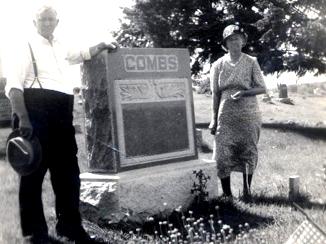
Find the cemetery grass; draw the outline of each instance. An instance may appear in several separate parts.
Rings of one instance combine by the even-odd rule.
[[[254,198],[249,204],[235,199],[235,209],[232,223],[227,223],[233,227],[245,223],[239,214],[246,214],[250,225],[254,225],[260,233],[264,232],[268,238],[268,243],[275,244],[283,243],[295,229],[305,218],[301,213],[292,209],[288,197],[288,177],[292,175],[300,175],[300,181],[301,197],[298,203],[319,226],[326,230],[326,207],[325,203],[326,185],[320,177],[322,166],[326,161],[326,141],[316,138],[312,139],[297,133],[274,129],[263,129],[259,145],[259,163],[253,181],[252,189]],[[18,177],[1,157],[0,165],[0,244],[22,243],[19,225],[18,200]],[[55,217],[53,192],[49,182],[48,174],[43,187],[44,210],[49,224],[50,233],[54,234]],[[79,158],[82,171],[86,171],[86,161],[84,137],[81,133],[76,135],[79,147]],[[195,102],[199,100],[196,105],[196,117],[207,118],[206,106],[209,102],[203,94],[199,99],[195,97]],[[238,198],[242,185],[242,176],[234,172],[232,176],[232,186],[233,194]],[[207,130],[203,130],[203,140],[211,149],[213,139]],[[110,231],[109,234],[104,234],[99,228],[93,233],[110,240],[109,236],[119,235],[119,232]],[[200,160],[211,158],[211,150],[204,153],[199,153]],[[289,116],[295,117],[295,109]],[[211,172],[204,172],[212,177]],[[318,106],[322,110],[326,107]],[[220,185],[216,186],[221,189]]]

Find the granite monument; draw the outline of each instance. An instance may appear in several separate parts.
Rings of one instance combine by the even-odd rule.
[[[101,172],[115,172],[158,164],[193,159],[197,157],[195,142],[194,114],[189,61],[191,60],[187,49],[173,49],[123,48],[113,53],[104,52],[96,58],[85,63],[82,68],[83,92],[85,103],[86,125],[86,140],[90,170]]]

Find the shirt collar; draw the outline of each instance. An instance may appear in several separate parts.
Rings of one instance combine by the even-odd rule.
[[[46,39],[38,33],[36,32],[32,37],[33,40],[46,45],[50,45],[51,43]],[[56,43],[57,41],[56,37],[54,35],[52,42],[52,44]]]

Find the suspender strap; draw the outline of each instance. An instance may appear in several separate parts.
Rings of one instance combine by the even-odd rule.
[[[39,80],[38,75],[38,71],[36,62],[34,54],[31,46],[29,42],[28,45],[29,47],[32,60],[34,75],[35,76],[33,81],[30,87],[31,89],[34,84],[36,80],[37,81],[41,89],[42,87],[41,82]]]

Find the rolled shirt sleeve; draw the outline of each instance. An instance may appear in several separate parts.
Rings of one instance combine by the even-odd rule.
[[[77,50],[69,49],[68,53],[67,51],[67,55],[66,59],[71,65],[76,64],[82,63],[85,60],[89,60],[91,59],[91,55],[89,49],[90,48],[84,48]]]
[[[6,77],[6,81],[5,92],[6,96],[9,98],[9,94],[12,88],[18,89],[22,91],[24,90],[24,83],[28,67],[29,66],[25,64],[27,63],[31,63],[31,59],[29,55],[28,48],[27,44],[26,47],[17,47],[17,45],[15,50],[11,50],[10,54],[5,54],[4,69],[4,77]]]

